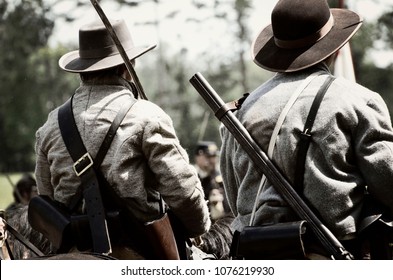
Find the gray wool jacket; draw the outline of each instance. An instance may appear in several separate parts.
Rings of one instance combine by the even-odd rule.
[[[159,206],[159,194],[182,222],[191,238],[205,233],[209,228],[211,223],[203,191],[195,169],[189,162],[188,155],[181,145],[175,133],[172,121],[168,115],[160,108],[151,102],[144,100],[138,100],[130,110],[119,128],[108,152],[101,166],[104,175],[119,195],[124,198],[139,220],[143,222],[149,222],[155,219],[160,215]],[[103,139],[112,121],[123,104],[134,97],[127,82],[119,78],[92,84],[82,82],[80,87],[76,90],[73,101],[73,110],[77,126],[87,150],[94,158]],[[67,151],[59,130],[57,108],[49,114],[47,122],[36,132],[36,168],[35,173],[39,193],[48,195],[56,200],[67,204],[75,192],[80,182],[73,170],[73,162]]]
[[[393,131],[387,106],[379,95],[357,84],[341,78],[336,78],[328,89],[317,114],[313,128],[312,140],[306,158],[304,180],[304,197],[316,210],[327,227],[341,240],[352,238],[357,230],[365,189],[393,213]],[[311,69],[293,73],[278,73],[251,93],[236,115],[264,151],[267,149],[272,132],[279,116],[289,98],[305,78],[315,71],[319,74],[302,92],[290,110],[280,130],[273,154],[272,160],[293,185],[294,179],[297,144],[312,102],[317,92],[330,73],[326,65],[322,63]],[[253,163],[226,128],[222,126],[221,131],[222,143],[220,165],[226,191],[231,208],[236,217],[232,225],[234,230],[240,230],[249,223],[261,176],[257,171]],[[260,225],[294,220],[298,219],[292,210],[283,200],[268,181],[258,197],[254,225]]]

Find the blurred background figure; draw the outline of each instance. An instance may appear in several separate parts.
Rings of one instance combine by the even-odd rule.
[[[24,173],[22,177],[16,184],[15,187],[13,184],[13,193],[14,201],[7,207],[5,211],[5,215],[7,216],[7,211],[17,208],[24,205],[28,205],[29,202],[31,198],[37,195],[37,189],[36,182],[32,175],[28,173]]]
[[[33,236],[34,239],[37,234],[33,233],[31,235],[32,229],[28,223],[27,214],[27,208],[31,199],[38,194],[37,190],[36,181],[32,175],[25,172],[15,185],[9,176],[6,177],[12,186],[13,190],[13,197],[14,201],[3,211],[3,209],[0,214],[0,220],[3,218],[15,229],[23,236]],[[12,257],[8,254],[8,250],[3,245],[2,249],[3,259],[23,259],[34,255],[31,251],[11,234],[7,237],[11,252],[13,252]],[[44,242],[49,243],[45,239]],[[30,241],[32,241],[29,237]]]
[[[195,167],[198,173],[205,195],[205,199],[209,201],[209,209],[212,221],[214,221],[222,217],[226,214],[231,212],[230,211],[223,186],[221,174],[218,165],[219,151],[215,142],[211,141],[199,141],[196,146],[194,161],[195,159]]]

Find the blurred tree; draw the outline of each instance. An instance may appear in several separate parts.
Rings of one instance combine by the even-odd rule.
[[[44,47],[40,49],[30,57],[29,62],[28,70],[35,79],[34,83],[35,85],[31,90],[30,94],[32,98],[26,101],[35,100],[26,106],[32,108],[30,115],[32,118],[32,130],[37,130],[46,120],[48,113],[61,104],[73,94],[75,90],[79,85],[79,76],[75,74],[65,72],[59,68],[58,63],[59,58],[65,53],[69,51],[69,48],[59,46],[55,48]]]
[[[368,87],[381,94],[386,102],[389,109],[391,117],[393,118],[393,81],[391,78],[393,74],[393,64],[391,63],[385,67],[377,67],[371,59],[367,60],[364,60],[360,73],[362,82]],[[369,49],[380,50],[386,51],[387,50],[392,50],[393,46],[393,5],[391,4],[378,19],[374,25],[368,25],[368,30],[366,27],[366,33],[361,41],[363,42],[367,42]]]
[[[2,70],[0,73],[0,82],[1,86],[0,93],[0,132],[2,136],[0,139],[0,171],[21,170],[31,170],[33,166],[32,162],[32,142],[31,140],[34,136],[34,118],[32,118],[32,113],[36,100],[32,94],[32,90],[35,86],[35,73],[32,71],[28,71],[29,59],[38,49],[46,45],[48,38],[52,32],[53,22],[47,16],[48,9],[41,0],[30,1],[26,0],[12,1],[7,0],[2,2],[0,20],[0,41],[2,42],[0,46],[0,66]]]
[[[374,91],[378,92],[384,99],[390,111],[391,117],[393,117],[393,96],[392,92],[393,86],[393,82],[390,78],[393,73],[393,65],[389,65],[383,68],[377,66],[374,60],[370,59],[370,51],[381,49],[377,46],[382,44],[385,50],[393,47],[393,13],[392,8],[386,10],[378,19],[376,22],[364,22],[360,29],[350,41],[355,73],[358,83],[363,85]],[[346,7],[347,1],[341,0],[329,0],[330,7]]]
[[[248,11],[251,7],[251,1],[247,0],[235,0],[234,7],[236,12],[236,16],[237,30],[236,34],[238,50],[238,57],[240,78],[239,81],[241,85],[243,93],[249,91],[248,82],[248,76],[245,58],[245,53],[248,53],[250,46],[250,37],[248,27],[246,23],[249,15]]]
[[[386,12],[379,18],[377,23],[378,31],[380,39],[384,41],[387,45],[388,47],[393,48],[393,7],[390,7],[390,10],[386,10]]]
[[[57,64],[60,55],[65,52],[65,48],[53,49],[47,48],[47,41],[52,32],[54,23],[50,16],[50,9],[40,0],[21,0],[17,1],[4,1],[0,7],[0,39],[2,43],[0,47],[0,66],[2,70],[0,74],[0,132],[1,136],[0,141],[0,172],[23,171],[34,171],[35,157],[34,149],[35,137],[35,132],[46,119],[48,112],[70,95],[70,91],[77,85],[77,81],[60,70]]]

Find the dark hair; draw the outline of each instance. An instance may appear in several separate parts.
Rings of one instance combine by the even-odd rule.
[[[106,78],[109,77],[116,76],[120,74],[120,69],[122,69],[121,65],[119,65],[114,67],[102,70],[90,72],[84,72],[80,73],[81,80],[85,82],[90,81],[96,80],[97,79],[101,80]]]
[[[97,79],[101,80],[107,78],[120,75],[127,69],[125,64],[120,64],[120,65],[105,69],[97,71],[89,72],[84,72],[80,73],[81,80],[85,82],[92,81],[96,80]],[[134,67],[135,65],[135,60],[132,60],[131,63]]]
[[[17,183],[15,187],[16,189],[13,193],[14,199],[17,203],[21,203],[20,198],[17,192],[19,192],[19,193],[22,197],[24,193],[31,193],[33,189],[34,186],[36,186],[36,181],[33,177],[33,176],[27,173],[22,176],[22,177]]]

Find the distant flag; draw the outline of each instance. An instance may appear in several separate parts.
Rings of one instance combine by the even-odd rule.
[[[340,49],[336,58],[334,65],[334,75],[338,77],[340,76],[355,82],[356,80],[355,76],[353,63],[351,51],[349,43],[347,43]]]
[[[349,43],[346,43],[338,52],[334,65],[334,75],[338,77],[342,77],[352,81],[356,82],[355,74],[350,45]],[[345,5],[344,0],[339,0],[338,4],[338,8],[342,8],[341,9],[345,8]]]

